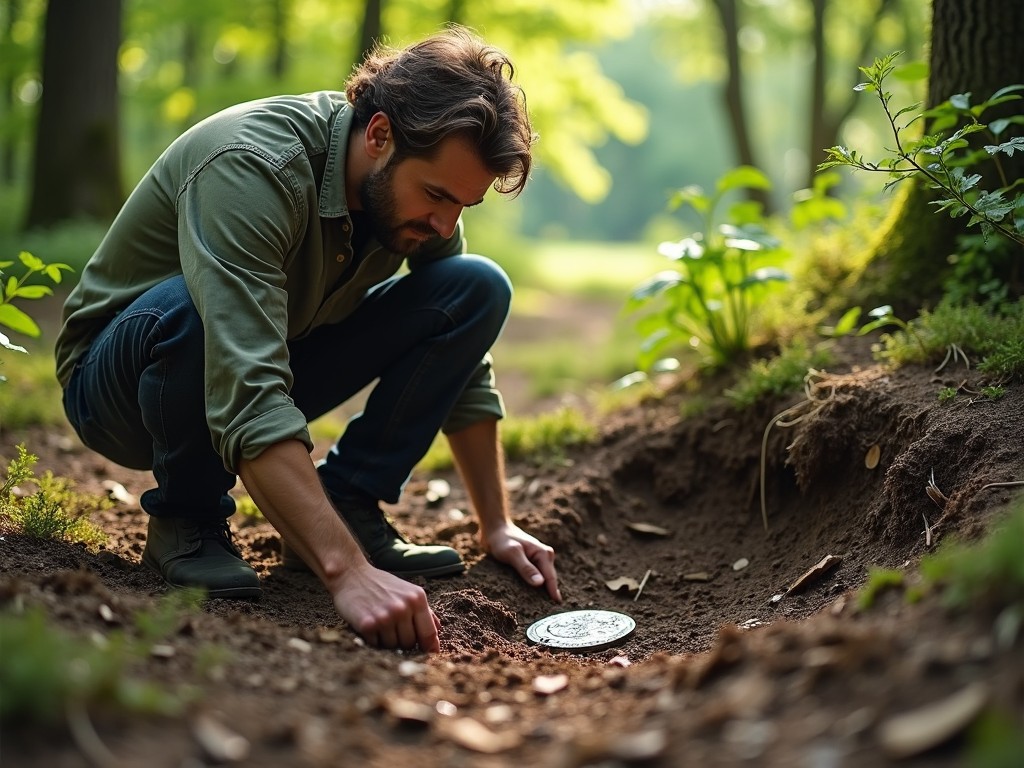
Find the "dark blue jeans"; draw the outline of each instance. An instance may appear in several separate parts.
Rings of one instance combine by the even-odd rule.
[[[352,419],[318,471],[327,490],[333,493],[360,492],[394,504],[417,461],[423,457],[471,375],[502,330],[509,311],[512,285],[498,266],[481,256],[458,256],[437,261],[377,285],[349,317],[289,343],[293,401],[310,421],[332,410],[378,379],[361,414]],[[237,481],[215,450],[207,423],[204,394],[204,327],[181,276],[164,281],[140,296],[106,327],[77,366],[64,394],[65,412],[85,445],[124,467],[152,470],[157,487],[142,494],[141,505],[151,515],[216,520],[232,515],[234,503],[228,492]]]

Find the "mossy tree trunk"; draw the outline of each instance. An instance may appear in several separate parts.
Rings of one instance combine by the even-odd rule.
[[[929,107],[941,104],[955,94],[971,93],[971,104],[981,103],[999,89],[1010,84],[1024,84],[1024,60],[1020,46],[1024,36],[1024,9],[1019,0],[933,0],[930,56],[930,74],[927,101]],[[876,247],[865,291],[873,299],[909,310],[934,304],[942,296],[943,284],[952,271],[950,256],[955,252],[957,237],[968,232],[967,217],[952,218],[931,204],[936,195],[924,184],[914,180],[901,198]],[[1024,154],[1017,153],[1011,158],[999,155],[1008,182],[1024,177]],[[1019,286],[1014,284],[1024,257],[1023,251],[1010,260],[1000,277],[1011,284],[1013,291],[1019,294]],[[985,112],[982,119],[989,123],[995,117],[1024,111],[1019,100]],[[990,189],[1002,185],[995,175],[995,164],[990,162],[982,170]],[[1021,126],[1013,126],[999,137],[1002,142],[1022,133]],[[991,138],[979,138],[978,144],[991,143]]]
[[[32,176],[32,192],[25,228],[44,227],[77,217],[112,218],[123,203],[123,189],[120,170],[118,87],[118,52],[121,41],[121,0],[49,0],[46,12],[42,73],[43,93],[39,108]]]

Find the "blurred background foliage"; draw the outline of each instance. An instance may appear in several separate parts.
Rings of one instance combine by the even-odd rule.
[[[927,24],[927,0],[545,0],[511,0],[498,4],[443,0],[206,0],[96,0],[119,7],[121,23],[117,52],[120,176],[127,191],[161,151],[183,129],[228,104],[277,93],[339,88],[361,53],[368,30],[399,46],[454,21],[470,26],[514,56],[539,137],[535,178],[519,201],[481,208],[489,229],[532,239],[656,242],[682,226],[665,212],[670,191],[688,184],[711,185],[724,170],[743,161],[761,168],[773,178],[772,210],[787,209],[792,192],[809,186],[814,162],[807,147],[827,147],[842,138],[869,149],[881,139],[866,100],[853,100],[858,65],[898,47],[919,58]],[[0,21],[0,179],[3,207],[0,229],[6,236],[24,227],[39,106],[43,94],[42,57],[47,0],[5,0]],[[732,82],[741,86],[745,124],[740,127],[726,100]],[[828,141],[811,144],[824,119]],[[75,68],[77,52],[68,51],[63,66]],[[17,249],[31,245],[20,232]],[[751,156],[742,158],[739,146],[746,143]],[[730,64],[729,51],[735,46],[739,58]],[[73,5],[76,0],[51,0],[51,4]]]

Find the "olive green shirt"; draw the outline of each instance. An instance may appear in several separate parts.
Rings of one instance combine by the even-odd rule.
[[[357,253],[353,253],[352,222],[345,194],[346,149],[354,115],[341,92],[269,98],[232,107],[197,124],[172,143],[140,181],[85,268],[64,309],[64,323],[56,343],[57,377],[65,387],[79,358],[108,323],[141,294],[168,278],[182,274],[205,327],[205,396],[212,441],[229,471],[236,472],[240,459],[253,459],[273,443],[294,438],[313,448],[305,419],[289,395],[292,384],[287,342],[305,336],[316,327],[342,320],[354,310],[368,289],[397,273],[405,260],[371,239]],[[446,432],[455,432],[475,422],[505,415],[488,357],[480,363],[443,426]],[[452,238],[431,243],[406,262],[410,270],[425,262],[465,251],[461,221]],[[355,257],[357,268],[348,275],[344,270]]]

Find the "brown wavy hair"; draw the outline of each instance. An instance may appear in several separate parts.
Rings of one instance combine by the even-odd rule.
[[[390,120],[397,159],[409,157],[432,158],[446,138],[457,136],[470,142],[480,153],[481,161],[497,177],[494,187],[498,192],[515,196],[525,187],[532,164],[531,146],[535,138],[527,113],[525,93],[513,80],[515,70],[507,55],[462,27],[454,26],[403,49],[394,49],[378,43],[345,82],[345,95],[354,109],[356,126],[366,126],[375,113],[383,112]]]

